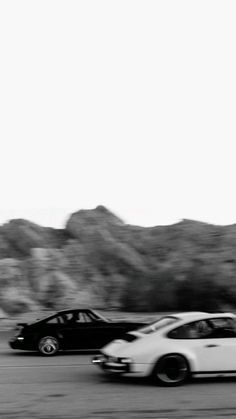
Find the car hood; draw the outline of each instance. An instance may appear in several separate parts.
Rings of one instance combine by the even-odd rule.
[[[17,323],[16,326],[19,327],[24,327],[28,325],[30,323],[23,322],[19,322],[21,323]]]

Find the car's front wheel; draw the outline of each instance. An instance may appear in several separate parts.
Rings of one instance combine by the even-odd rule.
[[[45,356],[50,356],[54,355],[58,352],[59,348],[59,342],[57,338],[53,336],[45,336],[41,338],[40,337],[38,344],[38,349],[41,354]]]
[[[177,386],[182,384],[188,379],[190,371],[188,363],[186,359],[182,355],[176,354],[168,354],[170,355],[163,356],[157,363],[153,371],[152,377],[155,383],[158,383],[167,386]]]

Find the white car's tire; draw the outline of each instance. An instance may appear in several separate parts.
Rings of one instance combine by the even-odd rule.
[[[190,374],[190,370],[189,365],[185,357],[179,354],[168,354],[159,359],[152,373],[152,377],[155,383],[161,384],[167,386],[177,386],[182,384],[188,380]]]
[[[44,356],[52,356],[56,354],[59,350],[59,342],[57,338],[53,336],[43,336],[45,337],[41,337],[38,342],[38,349],[40,353]]]

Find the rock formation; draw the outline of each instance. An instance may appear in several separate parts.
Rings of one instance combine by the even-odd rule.
[[[126,224],[103,206],[90,210],[80,210],[70,216],[64,229],[45,228],[26,220],[12,220],[0,227],[0,307],[9,313],[27,310],[37,307],[59,308],[70,305],[89,305],[95,307],[113,307],[132,310],[148,310],[152,311],[176,309],[234,307],[236,303],[236,225],[228,226],[217,226],[190,220],[184,220],[174,225],[145,228]]]

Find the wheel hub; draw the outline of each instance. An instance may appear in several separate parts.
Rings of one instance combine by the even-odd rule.
[[[42,338],[40,342],[39,347],[42,353],[47,354],[52,354],[58,350],[58,344],[56,340],[52,338]]]

